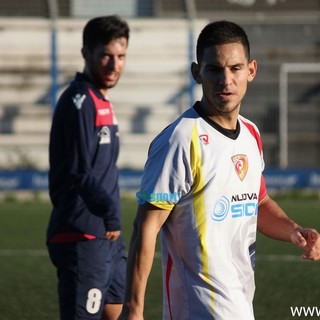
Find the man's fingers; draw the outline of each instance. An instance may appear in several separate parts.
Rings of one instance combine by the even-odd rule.
[[[292,241],[296,244],[303,248],[304,252],[301,257],[302,259],[315,260],[319,260],[320,258],[320,236],[318,232],[314,229],[308,228],[304,228],[306,229],[300,228],[302,229],[297,229],[293,232],[292,237]],[[304,245],[299,245],[298,243],[300,236],[304,239]]]
[[[121,233],[119,230],[117,231],[108,231],[105,233],[105,237],[107,240],[111,240],[112,241],[117,240]]]
[[[300,230],[294,230],[294,231],[291,236],[291,238],[292,242],[302,248],[306,246],[307,244],[307,242],[305,238],[301,233]]]

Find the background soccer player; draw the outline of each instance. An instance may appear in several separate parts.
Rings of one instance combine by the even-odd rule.
[[[120,232],[121,224],[118,179],[118,171],[116,165],[119,149],[119,136],[117,122],[113,112],[113,108],[107,97],[108,91],[116,85],[124,69],[129,36],[129,28],[126,22],[116,16],[107,16],[91,19],[83,29],[83,44],[82,53],[85,63],[83,73],[77,73],[73,81],[60,98],[54,114],[50,138],[50,160],[49,187],[53,208],[47,231],[47,243],[50,256],[57,269],[59,298],[61,319],[65,320],[80,319],[117,319],[120,312],[124,296],[126,260],[124,242]]]
[[[252,303],[254,292],[254,273],[256,229],[274,239],[292,242],[304,249],[303,258],[315,260],[320,258],[320,237],[316,230],[302,228],[289,218],[277,204],[268,196],[263,175],[264,165],[261,139],[257,127],[239,114],[241,102],[245,95],[248,83],[254,79],[257,69],[257,62],[251,59],[248,39],[243,29],[233,22],[221,21],[209,24],[202,30],[197,43],[197,62],[191,66],[194,79],[202,86],[203,94],[202,98],[157,136],[151,145],[141,184],[141,194],[146,191],[157,194],[182,194],[178,201],[151,202],[139,205],[129,254],[126,297],[121,319],[143,319],[144,300],[145,290],[153,259],[157,234],[162,228],[163,298],[163,319],[200,320],[254,320]]]

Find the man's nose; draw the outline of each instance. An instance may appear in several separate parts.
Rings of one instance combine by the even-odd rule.
[[[110,57],[109,61],[108,62],[108,68],[112,70],[114,70],[116,66],[116,62],[115,57]]]
[[[227,70],[223,70],[220,75],[220,84],[225,86],[229,85],[232,81],[232,75],[231,71],[226,69]]]

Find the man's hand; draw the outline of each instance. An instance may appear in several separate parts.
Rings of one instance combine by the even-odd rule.
[[[293,243],[297,245],[305,251],[301,257],[304,259],[315,260],[320,260],[320,235],[315,229],[307,228],[300,228],[301,227],[294,229],[294,230],[291,235],[291,239]]]
[[[143,314],[142,313],[140,314],[134,312],[130,312],[130,311],[128,307],[124,305],[121,313],[118,319],[119,320],[144,320]]]
[[[117,240],[121,233],[121,231],[119,230],[115,230],[117,231],[107,231],[105,234],[105,239],[113,241]]]

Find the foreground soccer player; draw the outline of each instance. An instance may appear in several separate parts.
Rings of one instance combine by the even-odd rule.
[[[292,221],[268,195],[263,175],[264,166],[262,145],[258,129],[252,122],[239,115],[241,102],[246,93],[247,85],[256,76],[257,62],[251,59],[248,39],[243,29],[232,22],[222,21],[208,24],[200,34],[197,44],[197,63],[191,64],[193,77],[203,90],[203,97],[158,135],[151,144],[139,193],[140,203],[136,217],[128,261],[126,300],[120,319],[143,319],[145,289],[153,260],[157,233],[162,229],[163,297],[163,318],[177,320],[254,320],[252,302],[255,288],[254,273],[256,230],[272,238],[295,243],[304,250],[303,258],[315,260],[320,258],[320,236],[316,230],[302,228]],[[154,201],[154,194],[167,196],[161,198],[169,201]],[[182,195],[177,201],[167,195]]]
[[[85,61],[84,73],[77,73],[74,80],[62,95],[55,110],[50,137],[50,158],[49,187],[53,208],[47,232],[47,243],[50,256],[57,269],[60,310],[60,320],[104,319],[113,320],[119,316],[124,298],[126,259],[124,243],[120,230],[121,224],[118,179],[118,171],[116,165],[119,149],[119,139],[118,126],[113,112],[113,108],[107,97],[108,91],[116,85],[124,69],[129,36],[129,28],[126,22],[116,16],[97,17],[88,22],[84,29],[82,54]]]

